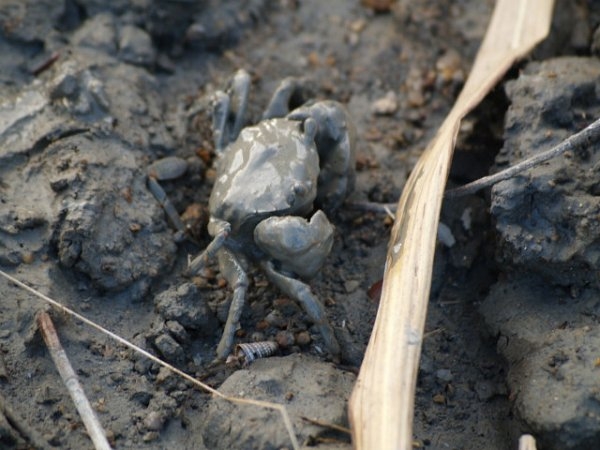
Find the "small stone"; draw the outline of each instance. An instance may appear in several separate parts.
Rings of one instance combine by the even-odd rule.
[[[272,310],[264,319],[269,325],[278,328],[283,328],[287,326],[287,322],[285,319],[278,310]]]
[[[129,400],[139,403],[141,406],[146,407],[148,406],[153,396],[154,395],[150,392],[146,390],[136,390],[135,392],[130,395]]]
[[[398,107],[398,100],[396,95],[394,91],[388,91],[384,97],[378,99],[372,103],[371,108],[372,113],[376,115],[392,115],[397,111]]]
[[[436,69],[439,77],[442,83],[447,83],[453,81],[462,82],[465,73],[461,69],[462,63],[460,55],[455,49],[450,49],[440,56],[436,63]]]
[[[159,312],[167,321],[172,320],[176,321],[184,327],[202,332],[203,334],[210,335],[216,330],[217,322],[214,315],[205,302],[199,292],[198,288],[192,283],[185,283],[177,287],[172,287],[162,292],[155,297],[155,304]]]
[[[159,433],[155,431],[150,431],[146,433],[145,433],[142,439],[145,442],[150,442],[158,439],[159,435]]]
[[[147,374],[149,371],[151,367],[152,363],[153,362],[149,360],[144,358],[145,359],[140,359],[135,362],[134,365],[134,370],[138,373],[142,375]]]
[[[268,328],[269,328],[270,324],[265,320],[264,319],[257,322],[256,327],[257,330],[264,330]]]
[[[114,17],[110,14],[98,14],[85,22],[73,35],[72,41],[75,46],[84,46],[102,50],[110,54],[114,53],[116,49],[116,35],[114,25]]]
[[[275,339],[278,345],[282,348],[287,348],[295,344],[295,338],[294,336],[291,332],[287,331],[279,331],[276,335]]]
[[[169,392],[175,389],[179,380],[177,376],[170,370],[164,367],[161,367],[157,375],[155,380],[157,384],[162,386],[165,391]]]
[[[296,343],[297,345],[304,346],[309,345],[311,341],[311,337],[309,332],[305,331],[301,331],[296,334]]]
[[[155,411],[151,411],[143,420],[143,424],[146,429],[152,431],[157,431],[161,430],[164,424],[164,417],[159,412]]]
[[[445,404],[446,402],[446,397],[442,394],[435,394],[432,399],[434,403],[439,404]]]
[[[496,395],[496,391],[494,383],[487,381],[479,381],[475,383],[474,389],[478,399],[482,402],[488,401]]]
[[[351,293],[355,291],[360,286],[360,282],[356,280],[348,280],[344,282],[344,287],[347,293]]]
[[[273,301],[273,307],[281,312],[285,316],[291,316],[299,312],[300,309],[297,303],[287,298],[280,298]]]
[[[186,331],[184,327],[178,322],[174,320],[167,320],[165,325],[169,332],[179,343],[183,343],[189,341],[189,335]]]
[[[439,222],[438,226],[437,237],[438,241],[442,243],[446,247],[450,248],[454,246],[456,242],[456,240],[450,228],[446,224]]]
[[[36,403],[41,404],[49,404],[57,402],[60,398],[60,395],[57,390],[52,387],[48,385],[44,385],[39,389],[37,390],[34,396]]]
[[[440,369],[436,371],[435,376],[438,381],[443,383],[447,383],[453,380],[453,375],[449,369]]]
[[[74,74],[70,73],[63,73],[61,78],[55,81],[55,86],[51,88],[50,97],[52,99],[68,98],[72,100],[76,98],[79,92],[79,83],[77,78]]]
[[[126,25],[120,30],[119,49],[121,59],[130,63],[143,66],[150,66],[154,65],[156,58],[156,53],[150,35],[143,30],[132,25]]]
[[[264,333],[256,331],[250,334],[250,341],[255,342],[260,342],[266,340]]]
[[[167,334],[163,334],[155,339],[154,344],[157,350],[165,359],[169,361],[178,363],[183,361],[185,356],[184,353],[183,348],[176,342],[174,338]]]

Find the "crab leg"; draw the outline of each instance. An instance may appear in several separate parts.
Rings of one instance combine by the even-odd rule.
[[[281,82],[272,96],[269,104],[263,114],[263,119],[277,118],[286,116],[290,110],[290,102],[293,95],[299,90],[299,84],[297,79],[289,77],[285,79]]]
[[[339,356],[340,352],[340,348],[334,333],[333,329],[329,323],[323,305],[311,291],[309,286],[301,281],[283,274],[276,271],[271,262],[266,262],[261,264],[268,278],[285,294],[299,302],[319,331],[324,340],[327,347],[331,354],[335,357]]]
[[[233,104],[231,106],[232,112],[235,116],[230,135],[233,142],[238,136],[244,123],[248,99],[250,84],[250,75],[244,70],[240,70],[234,75],[230,89],[230,93]]]
[[[217,358],[221,360],[226,358],[232,349],[235,333],[239,326],[239,322],[245,301],[248,284],[248,279],[245,271],[240,262],[232,252],[225,248],[221,248],[218,254],[220,270],[230,286],[233,290],[233,296],[223,334],[217,348]]]
[[[230,232],[229,224],[225,225],[218,231],[213,239],[203,252],[193,259],[189,264],[186,273],[189,275],[197,274],[203,269],[207,262],[215,257],[222,248]]]
[[[171,223],[177,230],[176,240],[182,240],[186,234],[186,229],[176,209],[159,182],[165,180],[172,180],[180,177],[188,170],[188,163],[179,157],[171,156],[154,161],[147,169],[147,187],[164,210]]]
[[[172,224],[177,229],[177,235],[182,237],[185,235],[186,229],[177,212],[173,204],[164,190],[158,182],[156,178],[149,176],[147,179],[147,187],[161,206]]]
[[[227,145],[238,137],[244,122],[248,98],[248,94],[250,83],[250,77],[248,73],[243,70],[239,70],[234,76],[229,87],[226,92],[218,91],[213,95],[213,131],[215,148],[218,153],[222,153]]]

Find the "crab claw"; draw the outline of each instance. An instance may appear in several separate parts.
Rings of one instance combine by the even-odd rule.
[[[322,266],[333,245],[334,227],[328,220],[324,212],[319,210],[311,217],[310,221],[298,216],[270,217],[259,223],[254,230],[255,241],[261,249],[281,263],[281,267],[284,271],[293,273],[305,279],[313,278]]]

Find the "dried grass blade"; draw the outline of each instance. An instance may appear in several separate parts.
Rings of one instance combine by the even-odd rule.
[[[356,449],[410,449],[412,444],[412,426],[415,386],[428,301],[439,214],[455,142],[461,119],[475,107],[504,74],[514,61],[528,53],[549,31],[553,0],[498,0],[485,36],[468,79],[457,101],[435,137],[419,160],[408,181],[398,204],[395,223],[389,245],[380,304],[375,324],[359,376],[350,400],[349,413],[353,436],[353,443]]]
[[[519,441],[519,445],[518,449],[521,450],[537,450],[535,438],[531,435],[525,434],[520,437]]]

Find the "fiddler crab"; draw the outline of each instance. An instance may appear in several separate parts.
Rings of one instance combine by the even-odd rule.
[[[199,273],[210,259],[216,257],[222,274],[234,292],[222,337],[216,351],[218,360],[225,359],[231,351],[245,301],[248,284],[246,268],[248,260],[258,264],[272,283],[302,306],[322,336],[329,352],[335,357],[339,356],[340,348],[323,306],[305,282],[317,274],[332,247],[334,230],[325,213],[338,208],[354,185],[355,145],[355,132],[346,109],[336,101],[325,101],[309,103],[289,112],[292,96],[300,89],[300,82],[292,78],[285,79],[276,90],[259,124],[243,127],[251,76],[241,69],[229,82],[226,90],[216,92],[212,99],[214,144],[217,156],[216,177],[210,198],[208,231],[212,240],[205,250],[189,263],[188,275]],[[184,171],[174,158],[167,162],[154,165],[148,179],[148,186],[179,231],[183,231],[183,224],[157,180],[174,177]]]

